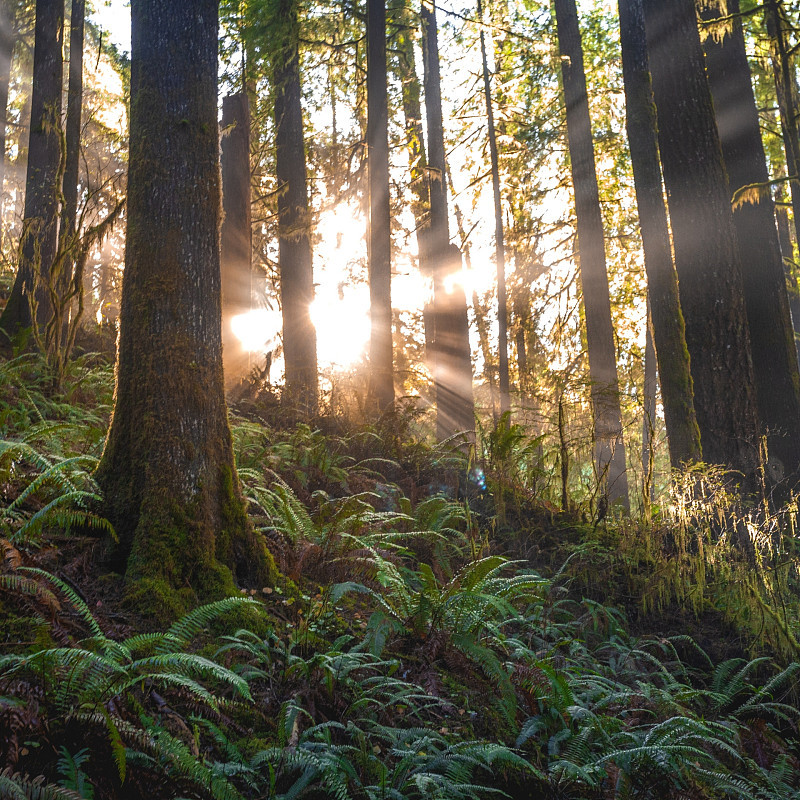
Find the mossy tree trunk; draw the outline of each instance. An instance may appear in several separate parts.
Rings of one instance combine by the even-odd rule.
[[[450,243],[446,181],[446,169],[437,24],[434,4],[424,0],[421,9],[425,104],[427,117],[430,208],[429,255],[431,260],[434,289],[432,358],[437,410],[437,437],[443,440],[463,431],[470,437],[474,437],[474,408],[469,330],[465,292],[459,278],[462,269],[460,249]]]
[[[370,343],[370,397],[381,412],[394,402],[391,284],[391,224],[389,179],[388,108],[386,46],[386,0],[367,0],[367,157],[369,188],[369,277],[371,332]]]
[[[303,133],[302,98],[299,53],[299,20],[296,0],[276,0],[271,26],[276,154],[275,159],[278,190],[278,216],[279,258],[283,320],[283,341],[287,391],[302,411],[310,415],[316,414],[318,395],[316,332],[309,313],[314,294],[305,146]]]
[[[129,596],[140,608],[158,616],[171,616],[196,603],[233,592],[234,580],[256,586],[271,579],[271,560],[263,542],[250,527],[235,468],[223,386],[219,252],[220,196],[219,137],[217,118],[217,0],[132,0],[132,34],[130,140],[127,241],[122,296],[114,413],[97,478],[105,498],[106,512],[120,538],[114,561],[125,574]]]
[[[628,509],[629,504],[625,449],[623,437],[615,347],[606,264],[604,234],[600,205],[584,66],[583,52],[575,0],[554,0],[566,109],[568,141],[576,210],[580,273],[583,293],[596,448],[596,459],[601,491],[611,503],[616,502]]]
[[[38,271],[46,280],[57,249],[59,198],[61,190],[59,183],[62,150],[61,137],[62,82],[63,76],[62,52],[64,0],[37,0],[34,45],[33,83],[22,239],[17,273],[8,302],[0,318],[0,326],[10,337],[32,325],[30,298],[36,297],[37,319],[42,326],[50,318],[49,301],[45,292],[36,291],[36,275]]]
[[[756,395],[762,435],[766,435],[768,450],[767,473],[774,483],[793,486],[800,477],[800,378],[785,275],[772,198],[767,190],[732,211],[738,241],[756,387]],[[724,6],[718,1],[702,6],[701,19],[709,21],[727,14],[732,15],[729,32],[705,39],[706,66],[731,194],[754,184],[767,185],[769,178],[740,15],[739,0],[726,0]]]
[[[703,460],[753,475],[758,460],[755,390],[741,272],[728,186],[699,36],[694,0],[643,0],[649,61],[658,116],[658,138],[674,243],[675,259],[694,389],[694,406],[700,430]]]
[[[223,136],[221,148],[223,219],[221,233],[222,338],[224,371],[226,388],[236,387],[249,371],[249,354],[233,330],[233,318],[251,311],[252,255],[251,208],[250,131],[249,95],[243,91],[223,98],[222,109],[222,122]]]
[[[680,305],[677,276],[673,262],[663,191],[657,139],[657,123],[647,53],[643,12],[641,0],[619,0],[620,33],[626,105],[627,130],[632,162],[648,285],[648,298],[661,387],[671,465],[676,468],[687,462],[701,460],[700,433],[695,415],[689,355],[686,345],[684,321]],[[651,424],[645,419],[647,431]]]

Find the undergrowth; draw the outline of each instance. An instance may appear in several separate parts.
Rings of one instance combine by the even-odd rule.
[[[396,412],[370,426],[276,422],[251,402],[232,421],[240,473],[254,526],[264,536],[283,572],[279,584],[198,608],[162,631],[128,615],[120,604],[120,576],[100,575],[97,554],[113,531],[99,514],[92,470],[101,451],[110,401],[111,371],[98,357],[85,356],[72,364],[57,394],[41,361],[28,355],[0,365],[0,558],[0,798],[491,798],[743,798],[763,800],[800,798],[797,506],[741,502],[707,467],[675,480],[672,494],[649,508],[647,520],[597,518],[588,504],[562,512],[550,494],[541,442],[506,420],[485,433],[476,456],[423,439],[416,413]]]

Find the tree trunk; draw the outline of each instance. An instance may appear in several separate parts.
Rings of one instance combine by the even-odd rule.
[[[606,265],[603,225],[600,207],[582,49],[575,0],[554,0],[567,116],[567,131],[576,209],[580,272],[583,291],[595,432],[597,469],[602,493],[611,501],[629,508],[625,450],[623,438],[615,348]]]
[[[391,271],[391,227],[389,181],[388,115],[386,49],[386,9],[384,0],[367,0],[367,156],[370,203],[369,232],[369,272],[371,328],[370,351],[370,394],[380,412],[394,402],[392,338]]]
[[[654,437],[656,421],[657,370],[656,365],[656,353],[653,332],[651,307],[648,299],[646,318],[646,341],[644,361],[643,392],[642,464],[642,493],[644,509],[649,509],[652,493],[654,452],[655,446]]]
[[[653,101],[641,0],[619,0],[620,32],[626,103],[627,129],[633,169],[648,284],[648,298],[660,379],[671,464],[675,469],[688,462],[701,460],[700,433],[695,415],[689,354],[686,345],[684,321],[679,300],[677,275],[673,264],[658,152],[656,112]]]
[[[795,347],[800,337],[800,287],[798,283],[794,261],[794,254],[787,208],[781,206],[780,202],[783,196],[783,191],[776,193],[776,219],[785,275],[787,284],[794,336]],[[797,358],[800,365],[800,351]]]
[[[273,62],[274,107],[278,198],[278,214],[279,256],[283,321],[283,341],[287,391],[303,412],[309,415],[316,414],[318,393],[316,334],[310,315],[310,307],[314,294],[306,161],[303,131],[302,100],[299,58],[299,24],[296,0],[279,0],[275,8]]]
[[[69,240],[76,232],[81,126],[81,115],[83,91],[83,61],[85,14],[85,0],[72,0],[71,7],[69,63],[69,77],[65,134],[66,150],[63,183],[63,204],[61,221],[62,229],[61,235],[69,245]],[[69,257],[62,282],[65,287],[72,275],[71,265],[75,259]]]
[[[424,0],[421,10],[423,34],[424,85],[428,128],[428,158],[430,182],[430,250],[434,287],[433,319],[434,333],[434,376],[437,411],[437,437],[442,440],[465,431],[470,439],[474,437],[474,408],[469,330],[465,292],[457,279],[461,270],[461,254],[457,247],[450,244],[445,175],[446,171],[437,26],[434,6],[428,0]]]
[[[781,0],[764,0],[764,15],[770,46],[770,54],[772,63],[788,173],[790,180],[790,191],[797,241],[800,242],[800,121],[798,117],[798,100],[795,89],[796,85],[795,74],[792,68],[791,57],[787,40],[785,12]]]
[[[753,475],[757,462],[757,423],[753,373],[740,266],[730,202],[730,194],[708,86],[693,0],[643,0],[650,66],[659,122],[659,143],[672,227],[681,305],[684,315],[694,388],[694,405],[700,432],[704,460]]]
[[[250,110],[248,94],[243,91],[223,98],[222,107],[222,126],[224,133],[221,148],[221,161],[223,216],[220,250],[222,305],[222,338],[225,384],[228,390],[238,385],[250,370],[249,352],[233,330],[233,318],[251,311],[252,269],[250,135]]]
[[[510,410],[510,396],[508,346],[508,306],[506,284],[504,230],[497,141],[494,119],[493,106],[484,31],[481,25],[480,34],[480,41],[485,102],[487,113],[487,133],[489,142],[495,221],[495,254],[497,278],[498,318],[498,350],[499,354],[498,365],[501,415]],[[477,0],[478,18],[482,23],[483,15],[481,0]]]
[[[38,289],[37,274],[47,281],[57,248],[59,196],[61,189],[59,184],[62,149],[61,133],[62,82],[63,76],[62,47],[64,0],[37,0],[36,12],[32,98],[23,228],[18,269],[9,299],[0,319],[0,326],[10,337],[32,325],[31,298],[35,297],[36,314],[39,325],[43,327],[50,317],[49,297]]]
[[[800,476],[800,377],[785,276],[771,193],[763,191],[750,202],[741,203],[732,214],[738,242],[756,388],[757,404],[762,433],[767,435],[768,474],[772,481],[793,485]],[[732,194],[753,184],[767,185],[769,178],[746,50],[738,0],[727,0],[724,10],[718,2],[702,7],[701,18],[709,21],[726,13],[732,15],[731,32],[720,37],[708,37],[705,43],[707,77],[712,95],[724,161]]]
[[[14,20],[5,2],[0,7],[0,218],[4,207],[2,202],[5,173],[6,134],[8,97],[12,62],[15,39]]]
[[[130,600],[152,616],[170,617],[201,601],[235,592],[232,576],[257,586],[270,579],[270,556],[247,518],[235,468],[223,386],[219,251],[220,184],[217,109],[217,0],[132,0],[132,30],[130,141],[127,238],[114,412],[106,446],[96,476],[104,494],[107,514],[120,538],[115,561],[125,572]]]

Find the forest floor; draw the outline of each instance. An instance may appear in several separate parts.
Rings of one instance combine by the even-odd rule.
[[[0,557],[0,798],[448,798],[687,798],[800,799],[800,672],[797,510],[749,507],[726,494],[709,473],[688,475],[687,486],[705,485],[703,501],[677,485],[671,500],[645,518],[592,519],[587,511],[562,512],[544,497],[545,476],[524,431],[501,420],[472,457],[426,439],[419,415],[406,408],[369,425],[328,417],[299,423],[272,393],[264,391],[234,405],[231,420],[240,475],[254,526],[263,533],[282,573],[279,582],[196,608],[179,621],[137,615],[126,603],[122,578],[101,566],[114,531],[99,515],[93,470],[102,449],[112,403],[113,367],[108,357],[89,353],[76,359],[56,392],[41,360],[31,354],[0,362]]]

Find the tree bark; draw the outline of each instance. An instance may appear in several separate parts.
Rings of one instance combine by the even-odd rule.
[[[776,90],[787,168],[790,180],[790,193],[797,241],[800,242],[800,121],[798,117],[798,99],[796,95],[796,81],[791,62],[791,57],[786,36],[786,26],[785,11],[781,0],[764,0],[764,17],[770,44],[770,53]]]
[[[788,486],[798,482],[800,466],[800,377],[783,262],[771,194],[765,190],[751,201],[740,204],[732,214],[738,242],[756,388],[757,403],[762,435],[767,435],[767,472],[772,481]],[[717,1],[703,6],[700,17],[707,21],[727,13],[733,16],[730,32],[720,37],[708,37],[705,43],[706,66],[731,194],[754,184],[767,185],[769,178],[745,44],[738,0],[727,0],[724,10]]]
[[[2,199],[5,173],[6,133],[8,98],[13,52],[16,38],[14,20],[5,2],[0,8],[0,216],[2,215],[3,205]]]
[[[66,150],[63,183],[63,204],[61,221],[62,229],[61,235],[67,242],[76,232],[81,126],[81,115],[83,92],[83,63],[85,12],[85,0],[72,0],[70,26],[69,73],[65,134]],[[68,265],[62,278],[62,284],[66,286],[71,278],[73,257],[66,261]]]
[[[222,126],[224,133],[221,146],[221,161],[223,216],[220,249],[222,305],[222,338],[225,385],[228,390],[236,386],[248,374],[250,366],[249,353],[233,330],[233,318],[251,311],[252,269],[250,135],[250,110],[248,93],[242,92],[222,98]]]
[[[649,508],[652,495],[654,451],[655,445],[653,440],[656,422],[657,384],[656,353],[653,332],[651,306],[648,299],[646,317],[646,340],[644,360],[643,391],[642,463],[642,496],[645,509]]]
[[[493,106],[484,30],[481,25],[480,34],[480,42],[485,102],[487,114],[487,131],[490,153],[490,164],[492,179],[495,222],[495,255],[497,280],[498,316],[498,373],[501,415],[510,410],[510,394],[508,348],[508,306],[506,282],[504,232],[497,138],[494,120]],[[483,13],[481,0],[477,0],[478,18],[482,23]]]
[[[602,494],[611,502],[619,502],[626,510],[629,506],[625,450],[623,438],[615,348],[606,265],[603,225],[600,207],[582,49],[575,0],[554,0],[567,118],[567,131],[576,209],[580,272],[583,293],[594,421],[597,469]]]
[[[370,351],[370,394],[380,412],[392,404],[394,400],[392,337],[391,272],[391,226],[389,180],[388,113],[386,50],[386,8],[384,0],[367,0],[367,156],[370,202],[369,233],[369,272],[371,328]]]
[[[657,141],[657,123],[648,62],[643,14],[641,0],[619,0],[620,33],[625,91],[627,130],[632,162],[648,285],[648,298],[660,379],[671,465],[676,468],[687,462],[702,460],[700,434],[694,408],[689,353],[686,346],[684,321],[679,299],[677,276],[672,258]]]
[[[800,335],[800,286],[798,286],[788,212],[786,208],[779,205],[783,195],[783,191],[776,193],[776,219],[785,275],[787,284],[794,336],[795,346],[797,346]],[[800,352],[798,352],[798,362],[800,366]]]
[[[96,476],[120,542],[114,560],[125,573],[129,599],[152,616],[170,617],[201,601],[234,592],[233,578],[258,586],[271,579],[271,558],[248,522],[235,468],[223,386],[219,251],[220,200],[219,137],[217,118],[217,0],[132,0],[132,28],[130,139],[127,241],[121,307],[115,407],[106,446]]]
[[[441,441],[464,431],[470,439],[474,438],[474,409],[469,329],[465,291],[458,279],[461,269],[461,253],[449,240],[449,226],[445,177],[446,171],[437,26],[434,5],[427,0],[423,0],[421,11],[423,35],[424,84],[428,133],[428,151],[430,206],[430,255],[434,282],[433,321],[434,377],[437,411],[437,436]]]
[[[694,405],[699,427],[704,461],[738,470],[752,477],[758,461],[756,408],[753,372],[739,258],[731,209],[730,194],[708,86],[693,0],[643,0],[650,66],[659,122],[659,144],[673,235],[681,305],[684,315],[694,388]]]
[[[273,21],[273,82],[275,94],[274,112],[276,149],[276,172],[278,188],[278,224],[284,354],[287,392],[305,414],[314,415],[317,409],[318,387],[316,332],[310,316],[310,306],[314,296],[313,272],[305,147],[303,132],[302,99],[299,57],[299,21],[296,0],[278,0]]]
[[[25,200],[18,269],[9,299],[0,319],[0,327],[12,338],[21,330],[32,326],[31,298],[35,297],[37,322],[43,327],[50,317],[49,300],[46,293],[37,289],[37,272],[46,281],[57,249],[59,197],[61,187],[59,183],[62,150],[61,137],[62,82],[63,76],[62,49],[64,0],[37,0],[34,47],[33,82]]]

